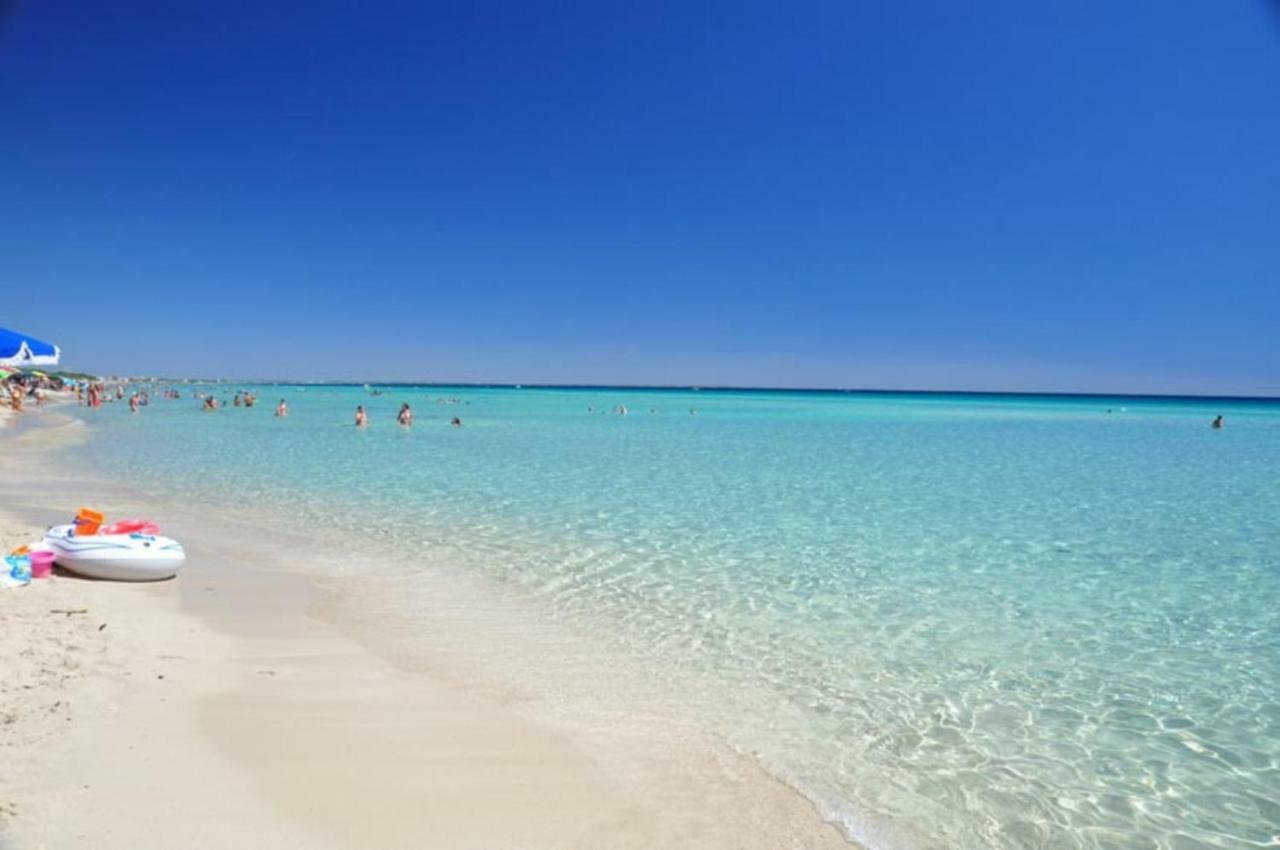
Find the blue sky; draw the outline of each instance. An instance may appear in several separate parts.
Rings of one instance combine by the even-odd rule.
[[[1280,394],[1280,16],[1270,2],[1012,2],[655,3],[421,2],[72,3],[47,0],[8,6],[0,26],[0,322],[61,343],[66,365],[91,371],[308,378]]]

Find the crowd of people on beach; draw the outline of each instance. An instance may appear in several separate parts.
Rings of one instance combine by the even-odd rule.
[[[27,388],[20,384],[12,383],[7,385],[10,408],[16,412],[23,412],[24,399],[29,398],[33,399],[37,406],[44,404],[46,397],[44,391],[39,388]]]
[[[65,388],[66,383],[60,376],[47,374],[36,370],[11,372],[7,368],[0,371],[0,405],[7,403],[8,407],[16,412],[22,412],[27,400],[38,406],[44,405],[49,392],[59,392]]]
[[[34,371],[13,373],[0,382],[0,406],[7,402],[7,406],[17,412],[22,412],[27,401],[33,402],[38,406],[44,405],[51,393],[65,395],[68,400],[73,393],[78,406],[95,409],[117,401],[126,402],[131,412],[135,414],[151,403],[151,390],[146,386],[131,385],[127,380],[112,381]],[[164,398],[171,399],[180,398],[179,391],[167,388],[157,392]]]

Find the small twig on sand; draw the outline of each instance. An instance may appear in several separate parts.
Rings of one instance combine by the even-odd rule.
[[[88,612],[88,608],[83,608],[81,609],[50,609],[50,613],[61,613],[68,617],[74,614],[83,614]]]

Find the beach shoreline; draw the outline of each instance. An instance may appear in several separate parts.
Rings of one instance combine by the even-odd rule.
[[[328,580],[309,575],[296,553],[262,551],[269,529],[259,529],[240,542],[217,537],[218,519],[210,516],[206,538],[191,518],[180,525],[191,560],[177,580],[142,586],[87,581],[66,575],[7,592],[0,602],[7,632],[22,634],[24,680],[2,693],[10,722],[0,794],[4,813],[0,847],[291,846],[322,847],[408,847],[427,839],[448,847],[851,847],[806,798],[712,736],[691,731],[688,737],[645,741],[646,727],[619,729],[606,749],[540,721],[517,689],[473,674],[459,676],[459,658],[440,665],[418,653],[411,664],[372,649],[380,624],[360,614],[359,600]],[[72,419],[55,428],[28,428],[14,436],[4,464],[3,544],[14,547],[78,506],[69,502],[78,477],[47,458],[46,447],[85,439]],[[165,508],[134,492],[111,499],[115,510],[165,517]]]

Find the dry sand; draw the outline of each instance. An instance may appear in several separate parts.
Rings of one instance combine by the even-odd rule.
[[[191,558],[178,580],[148,585],[87,581],[65,574],[0,594],[0,849],[40,848],[506,848],[846,848],[851,845],[800,795],[710,736],[691,748],[625,738],[598,750],[517,710],[497,689],[469,687],[454,676],[396,664],[322,618],[327,592],[304,574],[263,569],[183,532]],[[47,475],[52,493],[74,480],[74,472],[42,465],[41,445],[75,437],[76,426],[0,435],[1,546],[7,549],[35,538],[55,506],[39,497],[14,497]]]

